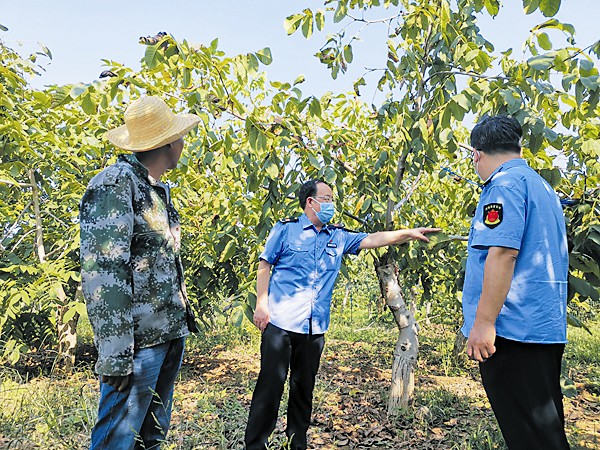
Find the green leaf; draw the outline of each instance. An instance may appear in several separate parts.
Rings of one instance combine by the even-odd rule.
[[[600,276],[600,269],[597,262],[595,261],[589,256],[579,252],[570,252],[569,259],[570,267],[585,273],[589,272],[595,274],[596,276]]]
[[[158,46],[156,45],[149,45],[151,46],[147,46],[143,60],[148,68],[152,69],[156,68],[157,64],[158,57],[157,54]]]
[[[303,14],[296,14],[289,16],[285,19],[284,24],[284,28],[288,36],[294,33],[298,28],[303,18]]]
[[[76,99],[87,90],[87,86],[83,83],[73,84],[69,92],[69,94],[71,98]]]
[[[242,306],[243,312],[245,316],[251,323],[253,322],[253,318],[254,312],[251,306],[247,303],[243,303]]]
[[[546,50],[550,50],[552,49],[552,45],[550,40],[547,34],[545,33],[541,33],[537,35],[537,37],[538,43],[542,49]]]
[[[345,46],[344,47],[344,57],[347,62],[350,63],[352,62],[353,58],[352,46],[351,45],[347,45]]]
[[[308,10],[305,10],[306,14],[302,20],[302,32],[305,38],[310,38],[313,32],[313,18],[312,11]]]
[[[591,330],[582,322],[576,317],[570,313],[567,313],[567,323],[572,326],[585,329],[590,335],[592,334]]]
[[[339,1],[336,9],[334,15],[334,23],[338,23],[346,17],[347,13],[347,3],[343,1]]]
[[[63,323],[66,323],[70,321],[77,315],[81,316],[87,314],[85,303],[79,302],[74,302],[69,304],[67,311],[64,314],[62,318]]]
[[[426,235],[430,242],[416,241],[415,243],[420,245],[426,247],[432,248],[441,244],[445,244],[457,240],[457,236],[449,236],[442,232],[436,232],[434,233],[430,233]]]
[[[594,289],[588,282],[582,279],[569,275],[568,280],[569,284],[575,289],[575,291],[585,298],[590,297],[592,288]]]
[[[322,10],[317,10],[317,12],[315,16],[315,22],[318,30],[321,31],[323,30],[325,23],[325,17]]]
[[[232,322],[234,326],[238,327],[242,327],[241,326],[243,322],[244,314],[242,308],[237,308],[233,313],[231,317]]]
[[[256,54],[251,53],[247,55],[247,69],[249,73],[254,73],[258,72],[259,66],[259,61]]]
[[[485,0],[484,4],[487,11],[492,17],[494,17],[498,14],[500,5],[499,4],[498,0]]]
[[[321,117],[322,111],[321,105],[319,100],[315,97],[314,96],[309,105],[309,110],[312,115],[319,117]]]
[[[561,180],[561,176],[560,171],[557,167],[552,169],[544,169],[540,170],[540,174],[554,189],[559,184]]]
[[[524,12],[528,15],[533,13],[539,6],[539,1],[541,0],[523,0],[523,6]]]
[[[461,93],[459,94],[454,96],[453,99],[460,107],[467,111],[470,109],[471,103],[469,99],[465,94]]]
[[[276,180],[278,178],[279,174],[279,169],[277,165],[273,162],[268,162],[265,168],[265,170],[268,175],[272,180]]]
[[[85,113],[89,115],[92,115],[96,113],[96,105],[91,98],[91,96],[88,92],[83,98],[81,102],[81,106]]]
[[[561,4],[561,0],[539,0],[539,7],[544,16],[548,17],[552,17],[558,13]]]
[[[271,51],[269,47],[266,47],[262,49],[255,53],[256,57],[265,65],[267,65],[271,64],[273,59],[272,56]]]
[[[528,60],[527,59],[527,64],[531,67],[536,70],[545,70],[553,65],[555,59],[555,55],[545,54],[539,55],[534,56]]]
[[[327,167],[325,170],[324,175],[325,180],[328,184],[333,185],[334,185],[337,178],[337,176],[335,172],[331,167]]]
[[[361,77],[355,81],[353,85],[354,92],[355,92],[357,96],[360,96],[360,86],[366,86],[366,82],[364,78],[365,77]]]
[[[561,373],[560,380],[560,384],[563,395],[568,398],[575,398],[577,395],[577,390],[574,383],[565,373]]]
[[[43,106],[49,103],[51,99],[51,97],[50,97],[44,93],[39,91],[34,91],[32,95],[33,95],[34,99]]]
[[[0,25],[0,30],[3,31],[8,31],[9,29],[5,26],[1,24]]]
[[[294,80],[293,84],[295,87],[295,85],[303,83],[305,80],[305,76],[301,74]]]
[[[584,141],[581,147],[582,151],[586,154],[596,158],[600,158],[600,140],[596,139],[589,139]]]
[[[228,243],[226,245],[224,250],[219,259],[220,263],[228,260],[235,254],[236,246],[236,240],[234,239],[230,239]]]
[[[595,75],[593,76],[585,77],[581,77],[580,80],[583,85],[584,86],[590,91],[595,91],[598,87],[600,84],[598,81],[598,77],[599,76]]]

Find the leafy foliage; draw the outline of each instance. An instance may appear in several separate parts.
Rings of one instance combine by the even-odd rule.
[[[144,94],[161,95],[175,111],[193,111],[203,118],[198,131],[190,135],[179,167],[168,175],[184,225],[183,247],[189,291],[201,318],[209,327],[216,314],[225,314],[238,324],[251,315],[255,303],[254,278],[258,253],[274,221],[299,212],[292,194],[308,178],[321,178],[334,185],[349,228],[370,231],[421,225],[441,226],[447,236],[465,236],[477,194],[476,184],[463,181],[473,177],[467,153],[457,145],[469,136],[463,122],[473,115],[505,113],[515,115],[524,127],[525,158],[567,199],[582,199],[571,217],[571,236],[577,256],[572,259],[573,309],[597,300],[598,276],[589,260],[596,258],[597,224],[598,173],[600,169],[598,43],[582,49],[576,46],[573,27],[552,18],[561,1],[523,0],[526,13],[539,9],[550,19],[532,29],[523,60],[516,59],[510,49],[498,54],[476,25],[477,14],[497,14],[500,3],[495,0],[424,1],[392,0],[335,0],[324,2],[324,9],[306,9],[285,19],[286,32],[311,36],[333,23],[345,28],[329,36],[317,56],[335,76],[353,62],[355,36],[345,34],[351,24],[388,27],[388,58],[375,88],[387,94],[382,104],[372,105],[362,100],[360,92],[368,87],[364,78],[357,79],[354,93],[305,96],[300,89],[301,76],[294,83],[270,81],[261,70],[273,60],[269,48],[231,57],[220,51],[217,39],[207,45],[192,45],[165,32],[143,39],[142,68],[138,72],[107,59],[102,77],[93,83],[50,87],[41,91],[28,87],[26,78],[40,72],[36,59],[51,56],[47,50],[23,59],[0,41],[0,119],[0,180],[2,240],[0,244],[0,335],[5,355],[15,359],[30,343],[14,334],[14,320],[23,312],[48,318],[54,326],[77,319],[84,307],[78,294],[78,202],[90,177],[114,161],[117,153],[103,139],[104,131],[118,125],[129,100]],[[393,260],[399,263],[407,295],[415,287],[420,305],[431,301],[442,310],[456,311],[465,248],[459,240],[449,238],[431,246],[407,245],[384,251],[371,251],[364,257],[367,265]],[[363,19],[366,12],[386,14],[383,19]],[[565,164],[555,165],[556,155],[563,155]],[[52,345],[54,335],[42,341]]]

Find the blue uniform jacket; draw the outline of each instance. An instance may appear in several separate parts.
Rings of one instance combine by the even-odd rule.
[[[474,322],[477,307],[482,290],[484,266],[489,247],[495,246],[511,248],[519,250],[510,291],[496,321],[496,335],[512,340],[531,343],[566,343],[566,311],[568,267],[569,263],[565,222],[559,198],[546,181],[527,165],[523,159],[515,158],[499,166],[484,186],[469,234],[467,265],[463,293],[464,335],[468,336]]]

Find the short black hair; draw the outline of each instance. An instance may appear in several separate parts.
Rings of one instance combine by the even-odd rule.
[[[480,121],[472,130],[470,138],[472,147],[478,150],[492,154],[520,152],[520,140],[522,136],[522,129],[520,124],[515,118],[501,115],[502,116],[489,116]]]
[[[297,194],[300,205],[303,210],[305,209],[306,203],[308,197],[314,197],[317,192],[317,184],[322,183],[327,184],[322,180],[318,179],[314,179],[306,182],[300,187]]]

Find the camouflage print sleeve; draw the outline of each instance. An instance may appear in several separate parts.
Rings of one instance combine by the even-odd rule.
[[[134,333],[132,315],[132,272],[130,262],[130,250],[134,221],[132,203],[132,186],[127,178],[104,176],[101,172],[99,182],[89,186],[82,199],[80,208],[81,270],[83,292],[99,355],[96,370],[99,375],[126,375],[133,372]]]

